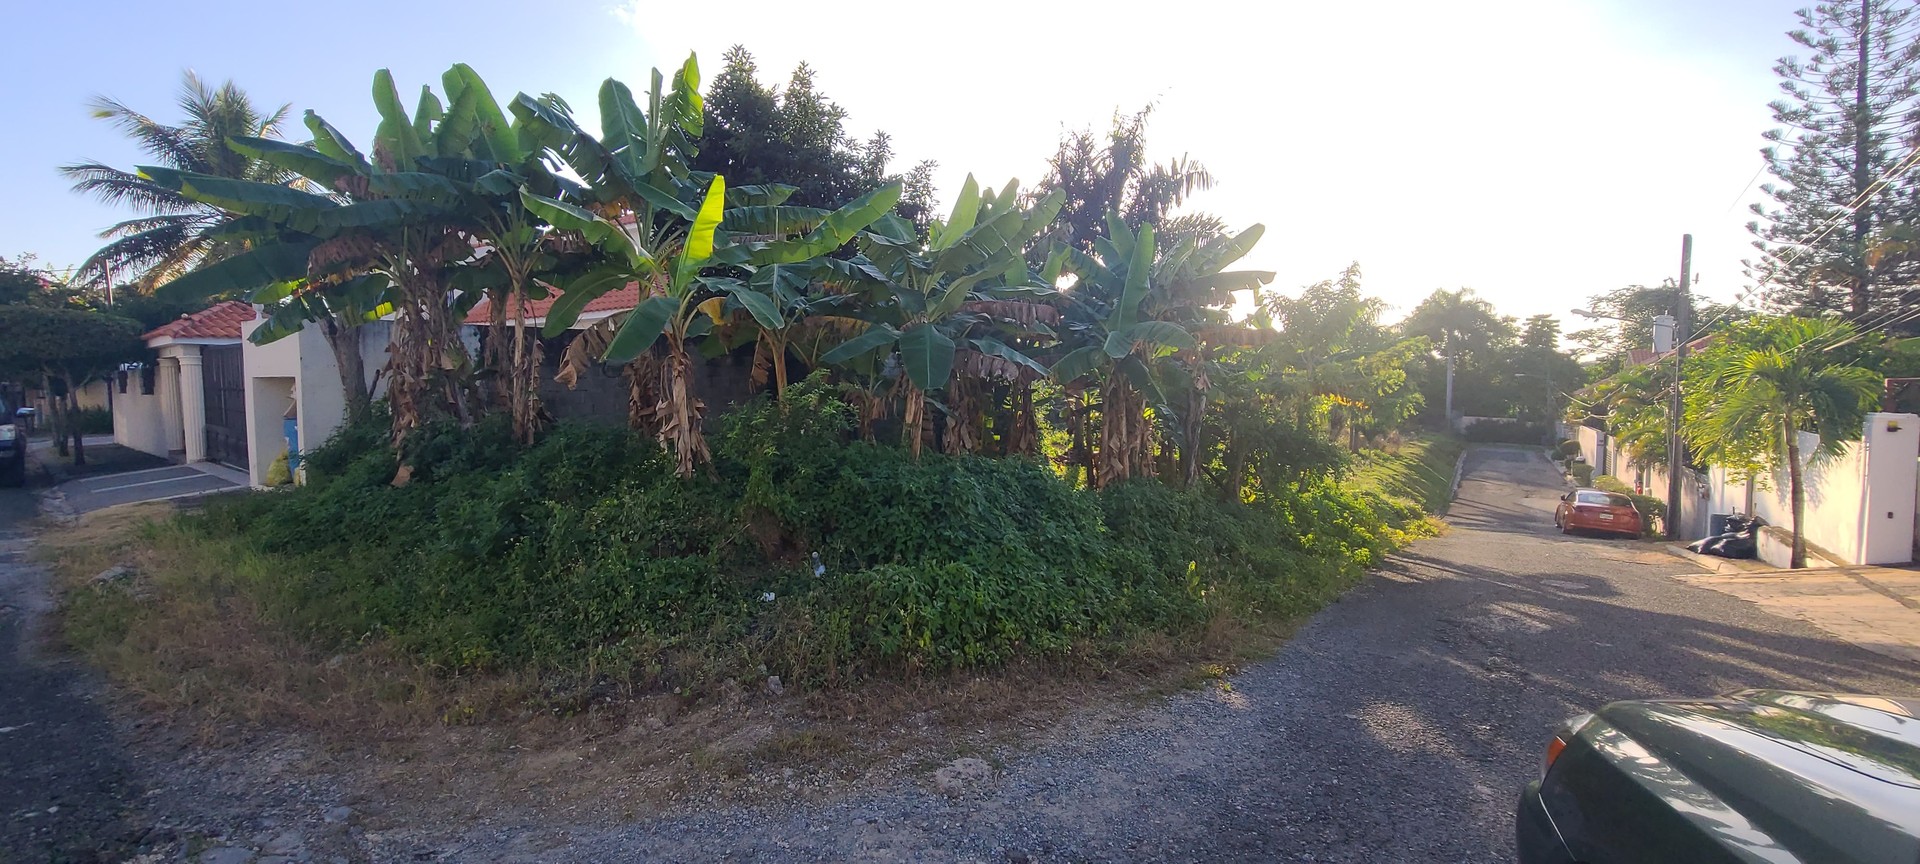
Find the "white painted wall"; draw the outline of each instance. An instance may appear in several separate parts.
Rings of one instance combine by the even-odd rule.
[[[1907,491],[1920,485],[1920,421],[1920,417],[1912,414],[1875,413],[1868,416],[1863,442],[1866,449],[1869,473],[1864,508],[1866,515],[1862,522],[1862,564],[1909,563],[1913,544],[1914,494]]]
[[[108,381],[97,380],[84,385],[77,390],[75,400],[77,407],[81,409],[104,409],[109,407]]]
[[[1869,414],[1864,424],[1862,440],[1848,444],[1838,455],[1821,459],[1811,458],[1820,443],[1817,435],[1801,433],[1806,501],[1804,532],[1809,542],[1823,548],[1844,564],[1900,564],[1914,560],[1914,541],[1920,506],[1920,418],[1912,414]],[[1711,513],[1753,513],[1770,525],[1790,530],[1792,524],[1789,476],[1784,467],[1759,481],[1737,479],[1724,467],[1714,466],[1701,478],[1688,471],[1682,478],[1682,509],[1677,521],[1685,540],[1705,536]],[[1631,485],[1635,480],[1610,436],[1597,436],[1590,446],[1585,428],[1581,438],[1583,452],[1604,453],[1611,473]],[[1668,485],[1663,465],[1645,470],[1644,493],[1665,500]]]
[[[1600,431],[1584,425],[1575,428],[1575,440],[1580,444],[1582,460],[1595,468],[1596,473],[1605,473],[1608,437]]]
[[[164,458],[169,456],[169,444],[161,395],[158,386],[152,395],[142,395],[140,391],[140,372],[130,371],[128,388],[126,393],[115,392],[113,418],[115,442],[122,446]]]
[[[255,485],[261,485],[273,460],[286,449],[283,423],[289,395],[296,406],[298,447],[306,453],[325,443],[344,422],[346,400],[334,354],[322,331],[315,325],[265,345],[244,342],[243,356],[248,384],[248,407],[249,450],[253,460],[249,472]],[[391,321],[377,321],[362,325],[362,362],[368,382],[377,384],[373,398],[384,396],[385,379],[377,373],[387,365]],[[264,322],[264,316],[243,326],[244,334],[249,335]]]

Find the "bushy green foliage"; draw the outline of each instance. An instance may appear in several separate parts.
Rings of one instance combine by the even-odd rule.
[[[83,434],[94,435],[113,434],[113,420],[111,412],[105,408],[80,408],[72,413],[70,422]]]
[[[657,445],[622,430],[562,423],[533,448],[515,449],[504,425],[436,429],[409,452],[410,482],[391,485],[397,466],[383,442],[385,419],[376,415],[308,456],[312,481],[298,490],[212,502],[189,530],[236,538],[287,563],[264,605],[314,640],[334,646],[381,638],[448,670],[507,666],[623,675],[651,686],[692,686],[700,675],[762,666],[797,681],[857,676],[884,668],[975,668],[1021,657],[1100,651],[1146,632],[1194,636],[1217,614],[1256,619],[1306,612],[1393,546],[1396,523],[1421,517],[1420,510],[1322,482],[1223,504],[1212,490],[1178,491],[1152,481],[1125,482],[1100,492],[1076,488],[1036,461],[927,454],[917,463],[899,449],[849,441],[850,413],[821,386],[791,389],[786,409],[760,403],[727,416],[713,438],[714,472],[680,481]]]
[[[1570,471],[1576,486],[1587,487],[1592,486],[1594,479],[1594,469],[1592,465],[1582,462],[1573,462]]]
[[[1356,457],[1356,467],[1345,486],[1358,491],[1374,495],[1385,506],[1389,503],[1401,508],[1388,516],[1399,521],[1407,521],[1412,513],[1423,511],[1439,512],[1452,497],[1454,472],[1466,445],[1462,439],[1452,436],[1436,436],[1408,441],[1394,451],[1378,450],[1364,451]]]
[[[1564,457],[1570,457],[1578,455],[1582,452],[1582,448],[1579,442],[1571,439],[1561,441],[1558,448],[1560,454]]]

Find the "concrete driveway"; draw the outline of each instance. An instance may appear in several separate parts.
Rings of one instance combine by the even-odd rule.
[[[66,509],[77,515],[116,505],[148,501],[170,500],[248,488],[243,474],[223,466],[195,464],[171,466],[69,480],[53,488],[53,494],[64,502]]]
[[[48,511],[57,516],[74,516],[121,504],[186,498],[250,488],[249,480],[243,472],[223,465],[202,462],[189,465],[166,464],[166,460],[114,444],[110,436],[86,438],[87,466],[73,466],[56,456],[50,441],[34,441],[29,452],[45,482],[51,485],[44,494]]]

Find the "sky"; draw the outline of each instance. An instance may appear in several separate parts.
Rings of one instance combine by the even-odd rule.
[[[142,155],[86,106],[103,93],[169,122],[182,69],[215,82],[231,78],[264,104],[292,103],[296,120],[309,107],[363,143],[376,124],[368,91],[374,69],[390,67],[407,95],[457,61],[473,64],[503,103],[516,91],[562,94],[591,129],[598,82],[612,75],[643,90],[651,67],[673,68],[694,51],[709,80],[732,43],[754,52],[763,78],[781,82],[800,60],[812,65],[820,89],[846,110],[852,134],[891,133],[900,170],[933,158],[944,203],[971,172],[985,184],[1037,180],[1063,131],[1107,126],[1114,113],[1154,105],[1147,139],[1153,159],[1188,155],[1210,169],[1218,184],[1189,202],[1238,228],[1263,223],[1266,235],[1242,265],[1277,272],[1273,287],[1291,294],[1358,261],[1368,293],[1386,298],[1396,318],[1437,288],[1471,287],[1505,314],[1561,316],[1599,291],[1678,276],[1681,234],[1692,232],[1699,292],[1726,301],[1745,288],[1748,204],[1762,199],[1759,150],[1778,91],[1771,64],[1796,48],[1785,36],[1804,0],[1403,0],[1183,4],[982,2],[956,5],[844,2],[829,5],[745,1],[716,4],[601,0],[329,3],[321,19],[257,4],[206,0],[194,3],[94,2],[19,4],[8,11],[12,43],[0,57],[0,115],[11,120],[0,155],[0,256],[34,253],[49,268],[76,266],[100,244],[97,232],[127,215],[71,192],[56,167],[89,158],[131,168]]]

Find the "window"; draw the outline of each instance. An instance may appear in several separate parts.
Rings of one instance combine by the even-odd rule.
[[[1575,503],[1617,507],[1632,507],[1632,500],[1624,495],[1593,491],[1583,491],[1578,493]]]
[[[140,386],[140,395],[153,395],[155,391],[155,381],[156,367],[151,364],[145,364],[141,367]]]
[[[119,394],[125,394],[128,392],[128,374],[126,369],[122,368],[116,372],[116,382]]]

